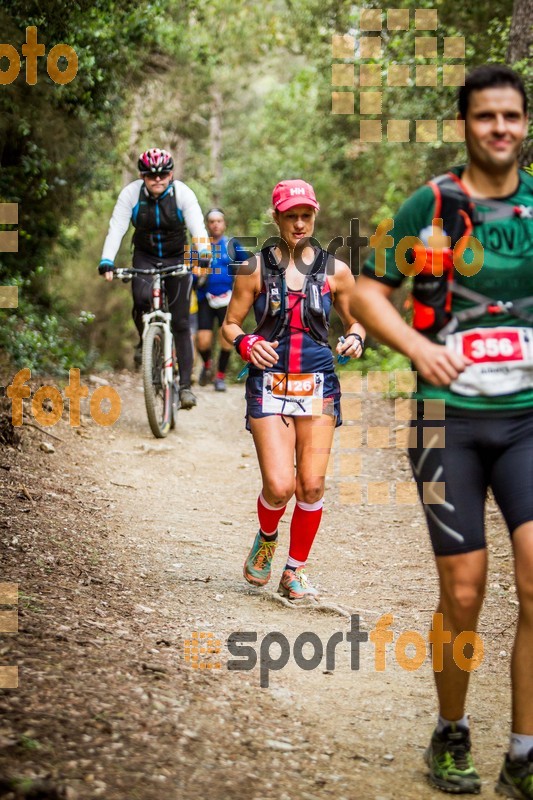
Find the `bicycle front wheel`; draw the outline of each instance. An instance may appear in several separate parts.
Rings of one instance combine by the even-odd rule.
[[[172,386],[167,384],[165,376],[164,361],[164,331],[161,326],[153,324],[148,327],[143,343],[142,355],[144,391],[146,410],[151,431],[156,438],[163,438],[167,436],[170,428],[172,416]]]
[[[172,349],[173,365],[173,370],[174,378],[172,390],[172,417],[170,425],[171,429],[175,429],[177,422],[177,415],[180,405],[179,393],[180,389],[179,372],[177,364],[177,358],[174,344]]]

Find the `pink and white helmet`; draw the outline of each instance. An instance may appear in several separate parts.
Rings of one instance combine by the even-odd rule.
[[[168,172],[173,171],[174,165],[173,158],[167,151],[157,148],[152,148],[142,153],[139,157],[138,164],[139,173],[144,174]]]

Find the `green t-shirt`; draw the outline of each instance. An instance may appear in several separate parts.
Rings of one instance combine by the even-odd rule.
[[[481,269],[475,274],[468,276],[454,270],[454,281],[494,300],[507,301],[533,296],[533,218],[516,215],[475,225],[472,235],[480,241],[484,249]],[[425,185],[408,198],[394,219],[394,227],[389,233],[395,243],[386,250],[385,273],[382,278],[376,274],[374,250],[364,265],[362,273],[396,288],[406,277],[396,263],[396,247],[403,238],[409,236],[424,239],[424,232],[430,230],[434,213],[435,199],[431,186]],[[417,391],[413,396],[417,399],[445,398],[446,405],[460,409],[495,411],[522,410],[533,407],[533,387],[512,394],[464,396],[453,391],[448,387],[437,387],[424,382],[419,376]],[[458,330],[463,331],[475,328],[506,326],[510,327],[533,328],[532,324],[519,319],[511,314],[492,315],[487,313],[468,322],[460,323]],[[517,192],[502,200],[513,206],[533,207],[533,180],[527,173],[519,171],[520,181]],[[452,301],[452,314],[476,304],[454,295]],[[454,174],[461,175],[464,167],[453,168]],[[533,304],[527,311],[533,311]],[[467,263],[470,258],[465,254]]]

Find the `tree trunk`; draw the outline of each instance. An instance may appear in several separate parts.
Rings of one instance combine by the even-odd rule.
[[[213,87],[211,91],[210,141],[210,170],[212,177],[212,200],[215,205],[219,202],[220,191],[222,182],[222,162],[221,158],[222,148],[222,109],[223,105],[222,94],[217,88]]]
[[[139,90],[132,99],[131,106],[130,128],[128,140],[128,150],[125,159],[123,160],[122,179],[122,185],[125,185],[137,177],[137,163],[139,152],[139,140],[142,126],[143,116],[143,94]]]
[[[514,0],[512,17],[509,40],[506,58],[507,63],[512,66],[515,63],[520,60],[529,58],[530,50],[533,40],[533,0]]]
[[[174,179],[179,180],[184,180],[186,159],[187,161],[188,140],[175,135],[171,142],[170,146],[174,161],[175,166],[174,169]]]
[[[531,48],[533,41],[533,0],[514,0],[512,17],[508,47],[506,57],[507,63],[512,67],[516,62],[527,59],[529,62]],[[533,140],[529,139],[524,143],[520,158],[520,162],[521,166],[529,166],[533,161]]]

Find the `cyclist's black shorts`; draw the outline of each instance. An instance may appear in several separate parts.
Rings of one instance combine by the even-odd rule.
[[[178,337],[181,332],[189,334],[190,293],[191,293],[193,279],[192,274],[188,274],[180,276],[165,277],[164,279],[169,311],[172,317],[172,327],[174,335]],[[134,275],[132,282],[132,291],[134,304],[133,313],[133,318],[140,335],[142,335],[142,314],[150,310],[153,277],[149,275]],[[158,259],[154,256],[135,249],[133,256],[133,267],[140,269],[149,269],[159,265],[166,266],[173,266],[183,262],[183,255]]]
[[[228,307],[212,308],[209,304],[206,298],[198,300],[198,330],[213,330],[215,321],[218,320],[219,327],[222,326],[226,313]]]
[[[424,420],[419,407],[418,417],[410,426],[416,430],[417,447],[409,450],[411,465],[426,516],[435,555],[454,555],[485,548],[484,512],[487,491],[490,486],[511,534],[519,525],[533,520],[533,410],[523,414],[512,416],[484,418],[469,416],[446,415],[446,420]],[[437,502],[441,483],[444,483],[444,502]]]
[[[190,297],[193,280],[192,273],[180,276],[171,276],[163,278],[170,313],[180,375],[180,383],[182,388],[189,388],[193,363],[193,351],[191,339],[189,319],[190,311]],[[140,337],[143,333],[142,314],[150,310],[153,276],[135,275],[132,280],[133,307],[132,316]],[[135,249],[133,255],[133,267],[140,269],[149,269],[162,262],[162,266],[173,266],[183,262],[183,254],[178,254],[174,257],[158,259],[154,256]]]

